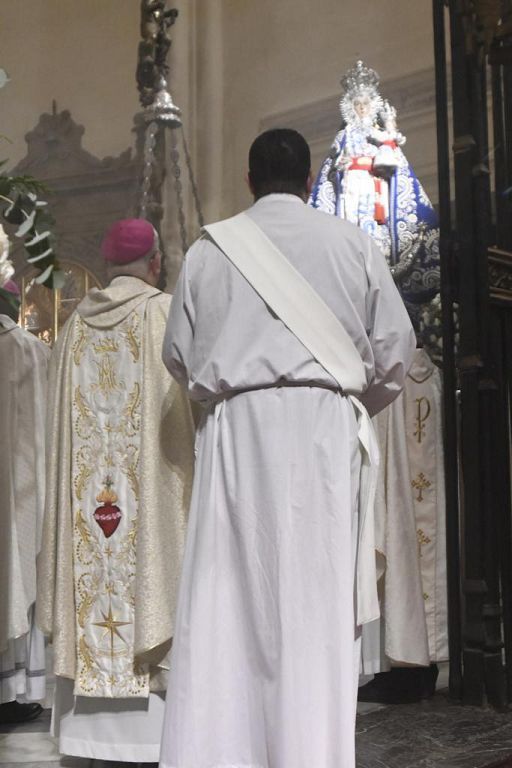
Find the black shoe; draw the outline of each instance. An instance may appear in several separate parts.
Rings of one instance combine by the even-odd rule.
[[[437,680],[439,673],[439,669],[437,664],[431,664],[430,666],[422,669],[422,698],[425,699],[429,698],[435,694]]]
[[[416,667],[394,667],[388,672],[376,674],[373,680],[358,689],[358,701],[388,704],[404,704],[415,703],[432,695],[435,691],[435,683],[437,676],[437,667],[434,665],[428,668]]]
[[[421,695],[420,691],[416,690],[416,686],[404,690],[401,686],[397,688],[394,684],[395,680],[389,678],[390,672],[385,673],[379,673],[375,675],[374,679],[365,685],[360,687],[358,691],[358,701],[365,702],[388,704],[393,704],[414,703],[421,700]]]
[[[32,721],[38,717],[43,711],[43,707],[37,703],[20,703],[16,701],[12,701],[4,704],[0,704],[0,724],[19,724]]]

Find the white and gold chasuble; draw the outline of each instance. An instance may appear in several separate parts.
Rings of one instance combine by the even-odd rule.
[[[413,501],[420,571],[421,575],[430,657],[431,662],[442,661],[448,658],[446,563],[444,460],[442,437],[442,385],[440,372],[424,350],[418,350],[408,375],[404,392],[407,447],[409,458],[409,478]]]
[[[193,469],[194,426],[186,396],[162,364],[162,344],[171,297],[137,278],[126,275],[116,277],[105,289],[91,289],[59,334],[49,365],[46,498],[42,548],[38,559],[36,620],[53,643],[56,684],[51,733],[58,739],[59,752],[96,760],[151,763],[158,762],[163,714],[163,701],[174,620],[177,588],[181,567]]]
[[[72,477],[74,584],[76,607],[77,670],[74,689],[74,695],[117,698],[149,695],[149,671],[134,662],[134,621],[137,520],[139,493],[139,457],[141,434],[141,398],[143,375],[141,332],[144,308],[142,303],[121,324],[107,331],[89,326],[78,315],[75,320],[72,371]]]

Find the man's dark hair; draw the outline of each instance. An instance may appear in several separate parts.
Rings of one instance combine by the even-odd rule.
[[[306,194],[308,176],[310,172],[311,162],[309,146],[301,134],[291,129],[271,129],[259,135],[254,141],[249,152],[249,179],[256,199],[271,193],[285,193],[294,194],[302,197]]]

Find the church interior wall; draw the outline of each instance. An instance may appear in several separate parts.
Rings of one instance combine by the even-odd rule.
[[[30,3],[2,3],[0,31],[0,64],[8,73],[12,81],[1,91],[2,115],[0,131],[11,143],[4,143],[1,156],[9,158],[10,166],[16,163],[26,154],[24,135],[35,126],[41,113],[51,111],[53,98],[59,109],[68,109],[76,122],[85,126],[84,147],[98,157],[117,155],[133,143],[131,132],[133,116],[139,106],[134,77],[139,29],[139,0],[87,0],[83,3],[66,0],[30,0]]]
[[[312,144],[313,164],[315,170],[328,149],[340,122],[338,107],[340,77],[359,57],[380,73],[384,96],[397,101],[399,127],[408,139],[405,151],[421,179],[425,176],[429,192],[437,199],[435,167],[436,151],[434,98],[434,69],[431,5],[423,0],[373,2],[326,0],[313,4],[304,0],[261,0],[257,3],[237,0],[227,0],[223,3],[225,108],[225,142],[224,193],[221,214],[231,214],[250,200],[243,180],[248,146],[259,130],[272,125],[288,125],[302,129]]]
[[[232,214],[251,201],[244,179],[248,147],[258,131],[273,125],[288,125],[302,130],[312,145],[313,166],[316,170],[338,127],[339,76],[360,57],[380,73],[383,91],[398,107],[399,128],[407,135],[406,153],[433,199],[437,199],[432,26],[430,4],[420,0],[373,2],[326,0],[313,4],[303,0],[175,0],[180,14],[172,33],[170,82],[174,99],[182,110],[206,220]],[[2,155],[14,165],[25,153],[24,135],[35,126],[41,112],[50,112],[53,98],[59,109],[69,109],[74,120],[85,127],[83,147],[96,156],[118,155],[133,143],[133,118],[139,107],[134,75],[139,35],[139,0],[88,0],[79,4],[63,0],[32,0],[22,13],[18,3],[3,4],[0,37],[1,63],[12,79],[2,91],[2,132],[12,143],[4,143]],[[175,238],[174,194],[170,177],[166,189],[167,212],[164,234]],[[192,202],[188,191],[188,219],[192,220]]]

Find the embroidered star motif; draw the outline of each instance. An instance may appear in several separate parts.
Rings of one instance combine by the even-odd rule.
[[[119,637],[126,645],[126,641],[118,630],[118,627],[130,625],[132,622],[123,622],[115,620],[115,619],[112,613],[112,608],[110,604],[108,613],[106,615],[102,612],[104,621],[100,622],[93,622],[94,626],[103,627],[105,631],[102,637],[103,640],[110,633],[111,654],[112,658],[114,654],[114,636]]]

